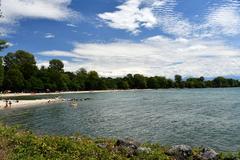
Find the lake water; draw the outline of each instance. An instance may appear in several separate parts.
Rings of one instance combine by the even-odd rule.
[[[173,89],[167,90],[147,90],[101,93],[71,94],[63,95],[64,98],[91,98],[91,100],[79,102],[77,108],[70,107],[68,103],[47,106],[13,110],[0,111],[0,120],[8,124],[20,124],[25,128],[39,134],[66,135],[72,135],[79,133],[93,137],[104,137],[123,138],[130,137],[142,142],[150,142],[159,143],[163,145],[186,144],[194,146],[208,146],[218,150],[227,151],[235,151],[240,149],[240,88],[224,89],[189,89],[177,90]],[[44,97],[24,97],[32,99]]]

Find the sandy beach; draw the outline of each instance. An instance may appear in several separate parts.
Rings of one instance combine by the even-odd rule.
[[[5,105],[6,107],[6,102],[5,100],[1,100],[0,103],[0,110],[8,109],[12,109],[23,108],[35,106],[44,105],[55,104],[59,103],[63,103],[64,101],[65,100],[61,99],[55,98],[57,99],[46,99],[30,100],[20,100],[18,101],[14,100],[10,100],[11,102],[11,107],[10,107],[8,102],[8,106],[6,109]]]
[[[78,91],[60,92],[42,93],[12,93],[0,94],[0,98],[3,100],[0,100],[0,110],[6,109],[10,109],[30,107],[42,105],[54,104],[57,103],[62,103],[66,100],[57,98],[53,99],[46,99],[28,100],[19,100],[18,102],[13,98],[15,97],[34,96],[54,95],[73,94],[93,93],[102,93],[111,92],[115,92],[126,91],[124,90],[102,90],[98,91]],[[4,100],[7,100],[10,99],[12,103],[10,107],[5,108],[6,104],[6,101]],[[128,91],[132,91],[134,90],[130,90]]]

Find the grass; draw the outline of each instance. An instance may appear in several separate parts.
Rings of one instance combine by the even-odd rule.
[[[170,157],[165,154],[166,148],[156,144],[142,144],[143,147],[151,148],[151,152],[147,153],[140,153],[136,155],[131,157],[127,157],[127,150],[117,150],[113,147],[117,140],[109,139],[91,139],[87,137],[81,136],[72,137],[56,136],[38,136],[30,132],[17,129],[16,127],[10,127],[0,124],[0,160],[128,160],[126,159],[135,160],[172,160],[175,158]],[[230,159],[237,155],[230,153],[226,153],[228,154],[221,153],[220,156],[221,159]],[[199,154],[199,149],[195,148],[193,151],[194,154]],[[102,148],[97,145],[99,144],[103,144],[107,147]]]

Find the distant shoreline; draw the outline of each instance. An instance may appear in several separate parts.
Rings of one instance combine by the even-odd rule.
[[[91,91],[74,91],[58,92],[42,93],[12,93],[0,94],[0,98],[16,97],[32,96],[36,96],[51,95],[55,95],[70,94],[76,94],[91,93],[102,93],[113,92],[128,91],[135,91],[133,90],[95,90]]]
[[[84,91],[66,91],[56,92],[52,92],[46,93],[48,92],[38,93],[2,93],[0,94],[0,98],[5,99],[3,98],[14,97],[36,96],[53,95],[57,95],[72,94],[76,94],[93,93],[103,93],[116,92],[133,91],[151,90],[160,90],[158,89],[131,89],[123,90],[120,89],[116,90],[100,90]],[[225,89],[240,88],[240,87],[223,87],[221,88],[182,88],[185,89],[189,89],[187,90],[196,89]],[[169,89],[173,90],[183,90],[179,88],[170,88],[168,89],[163,89],[164,90],[169,90]]]

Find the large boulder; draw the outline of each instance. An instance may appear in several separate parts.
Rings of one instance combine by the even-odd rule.
[[[204,160],[217,160],[218,158],[218,153],[214,150],[210,148],[204,148],[202,151],[201,155],[200,153],[200,158]]]
[[[131,139],[120,140],[120,139],[118,140],[117,141],[114,148],[115,148],[115,150],[119,151],[126,154],[127,157],[131,157],[135,155],[137,155],[139,146],[140,146],[140,143],[135,141]]]
[[[117,140],[116,144],[115,145],[115,146],[120,147],[126,147],[134,149],[138,149],[138,148],[140,145],[140,143],[131,139],[119,140],[121,139]]]
[[[175,157],[176,160],[184,160],[188,159],[191,155],[192,157],[192,148],[190,146],[186,145],[175,145],[177,146],[172,146],[167,152],[168,155]]]

